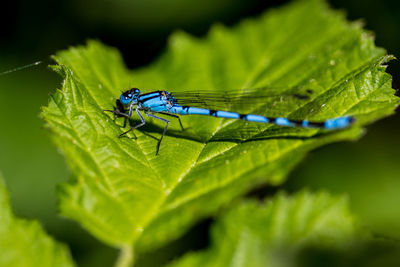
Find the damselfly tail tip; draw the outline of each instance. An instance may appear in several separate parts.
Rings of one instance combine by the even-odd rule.
[[[325,120],[325,128],[330,130],[341,129],[346,128],[353,124],[356,120],[354,116],[343,116],[341,117]]]

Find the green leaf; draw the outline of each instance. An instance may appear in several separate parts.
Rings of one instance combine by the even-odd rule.
[[[332,11],[321,1],[298,1],[281,8],[270,11],[258,18],[246,20],[231,29],[216,24],[205,39],[198,39],[183,33],[176,33],[171,37],[167,51],[156,62],[145,68],[131,72],[126,69],[118,52],[95,41],[59,53],[54,57],[59,65],[54,68],[65,77],[62,88],[52,95],[48,107],[43,108],[42,114],[52,132],[54,141],[64,154],[75,178],[58,191],[61,214],[80,222],[83,227],[107,244],[126,248],[134,244],[138,250],[154,249],[179,236],[198,220],[214,213],[223,206],[257,186],[267,184],[281,184],[291,168],[301,160],[308,151],[331,142],[357,139],[363,131],[361,126],[393,113],[398,101],[391,87],[391,79],[382,64],[393,57],[385,56],[385,50],[374,47],[372,35],[362,30],[359,23],[348,24],[340,13]],[[121,90],[127,90],[131,85],[147,91],[159,89],[174,91],[194,89],[223,90],[239,88],[276,88],[302,91],[309,90],[313,92],[308,100],[282,101],[274,99],[260,106],[249,106],[243,112],[261,113],[271,116],[288,116],[294,119],[322,120],[347,114],[356,115],[358,122],[355,126],[345,130],[328,132],[315,129],[298,129],[197,116],[181,116],[186,131],[182,132],[174,119],[162,143],[159,156],[155,155],[156,144],[164,125],[156,121],[148,120],[149,126],[128,134],[129,138],[117,138],[125,129],[121,129],[122,121],[114,122],[111,114],[102,111],[112,108]]]
[[[0,266],[14,266],[18,267],[41,266],[74,266],[67,247],[57,242],[45,233],[40,224],[35,221],[29,221],[17,218],[12,214],[9,197],[3,179],[0,172],[0,261]]]
[[[339,249],[343,250],[350,247],[357,231],[355,221],[349,210],[346,198],[342,197],[334,197],[322,192],[314,194],[306,192],[301,192],[292,197],[288,197],[283,194],[279,194],[270,200],[265,200],[262,204],[254,200],[249,200],[232,209],[214,224],[211,230],[212,236],[212,244],[210,248],[202,252],[189,253],[170,265],[172,266],[290,266],[294,266],[296,254],[303,249],[314,246],[327,249]]]

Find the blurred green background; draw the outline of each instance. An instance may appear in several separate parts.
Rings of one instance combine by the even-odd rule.
[[[14,211],[20,216],[39,220],[50,234],[69,245],[75,259],[80,266],[111,266],[117,251],[103,245],[88,235],[75,223],[57,216],[55,190],[56,185],[67,180],[70,175],[62,156],[52,144],[48,133],[43,128],[43,122],[38,116],[41,106],[46,105],[49,93],[60,87],[61,78],[45,66],[51,63],[49,55],[73,45],[84,44],[86,39],[95,38],[120,50],[128,67],[135,68],[151,62],[164,51],[168,36],[173,30],[182,29],[196,36],[203,36],[212,24],[219,22],[228,25],[233,25],[243,18],[260,14],[268,8],[279,6],[288,1],[236,0],[209,0],[199,1],[171,0],[167,1],[157,0],[142,1],[138,0],[36,1],[21,0],[10,3],[3,11],[0,20],[2,26],[0,48],[0,72],[39,60],[45,63],[36,67],[0,76],[0,170],[4,175],[9,190]],[[400,239],[400,138],[400,116],[395,115],[369,126],[366,135],[358,142],[333,144],[312,152],[291,174],[288,180],[281,188],[288,191],[296,191],[304,187],[315,189],[323,188],[335,193],[348,193],[353,211],[359,216],[361,224],[371,228],[376,235]],[[386,48],[391,55],[400,56],[400,35],[396,32],[400,27],[400,2],[393,0],[329,0],[332,6],[346,11],[350,20],[364,19],[367,30],[375,32],[377,45]],[[179,241],[169,248],[155,252],[160,263],[167,260],[170,255],[178,255],[189,248],[196,249],[207,245],[207,230],[210,222],[203,222]],[[400,88],[400,64],[395,61],[389,64],[388,70],[393,76],[395,88]],[[155,263],[148,259],[155,258],[145,254],[138,264]]]

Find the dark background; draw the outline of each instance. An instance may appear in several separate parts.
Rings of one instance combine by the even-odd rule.
[[[87,39],[97,39],[120,50],[129,68],[135,68],[150,63],[164,51],[168,37],[175,30],[183,30],[200,37],[206,34],[211,25],[218,22],[227,25],[234,25],[244,18],[260,14],[270,7],[278,7],[288,1],[236,0],[208,0],[198,1],[176,0],[153,0],[143,1],[135,0],[37,1],[19,0],[2,7],[0,14],[0,72],[40,60],[44,63],[36,67],[0,76],[0,167],[10,191],[13,208],[17,215],[40,221],[49,233],[70,246],[74,257],[80,266],[111,266],[117,251],[103,245],[90,236],[75,223],[56,215],[55,184],[68,180],[69,172],[63,159],[51,142],[48,133],[43,128],[43,122],[38,116],[41,106],[46,105],[49,93],[60,87],[61,78],[46,67],[51,62],[49,55],[71,46],[84,44]],[[368,126],[367,134],[358,142],[333,144],[314,151],[291,173],[288,182],[280,188],[289,191],[296,191],[304,187],[315,189],[325,189],[331,192],[348,194],[353,211],[359,216],[361,222],[378,235],[400,239],[400,177],[399,173],[400,145],[400,118],[397,114]],[[393,0],[330,0],[330,4],[335,8],[345,10],[350,20],[364,19],[366,29],[375,32],[377,45],[386,48],[389,54],[400,55],[400,2]],[[195,249],[207,246],[209,220],[198,225],[191,232],[168,248],[159,251],[152,255],[144,255],[139,263],[153,263],[154,258],[161,262],[173,254],[179,255],[189,248]],[[392,61],[387,69],[393,76],[395,88],[400,88],[400,62]],[[270,192],[268,188],[261,193]]]

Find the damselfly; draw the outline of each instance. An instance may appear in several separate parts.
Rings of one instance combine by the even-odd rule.
[[[154,115],[154,113],[162,114],[173,117],[178,119],[182,130],[184,130],[180,119],[178,115],[203,115],[221,118],[238,119],[251,122],[275,124],[281,126],[311,128],[318,128],[330,130],[342,129],[351,125],[355,120],[353,116],[345,116],[329,119],[319,122],[304,120],[294,120],[284,117],[269,117],[261,115],[251,114],[244,114],[218,109],[225,107],[234,106],[238,103],[248,105],[258,103],[267,97],[271,97],[271,95],[255,95],[248,91],[237,93],[227,92],[223,93],[211,92],[183,92],[155,91],[142,94],[138,88],[131,88],[121,94],[120,98],[116,100],[116,107],[112,110],[104,110],[111,112],[120,117],[130,118],[134,110],[140,118],[141,122],[118,136],[122,137],[131,131],[145,125],[146,122],[140,111],[143,111],[146,116],[160,120],[166,123],[162,134],[157,144],[156,151],[156,155],[158,154],[161,142],[169,126],[169,120]],[[291,96],[300,99],[305,99],[309,96],[293,93],[282,96]]]

